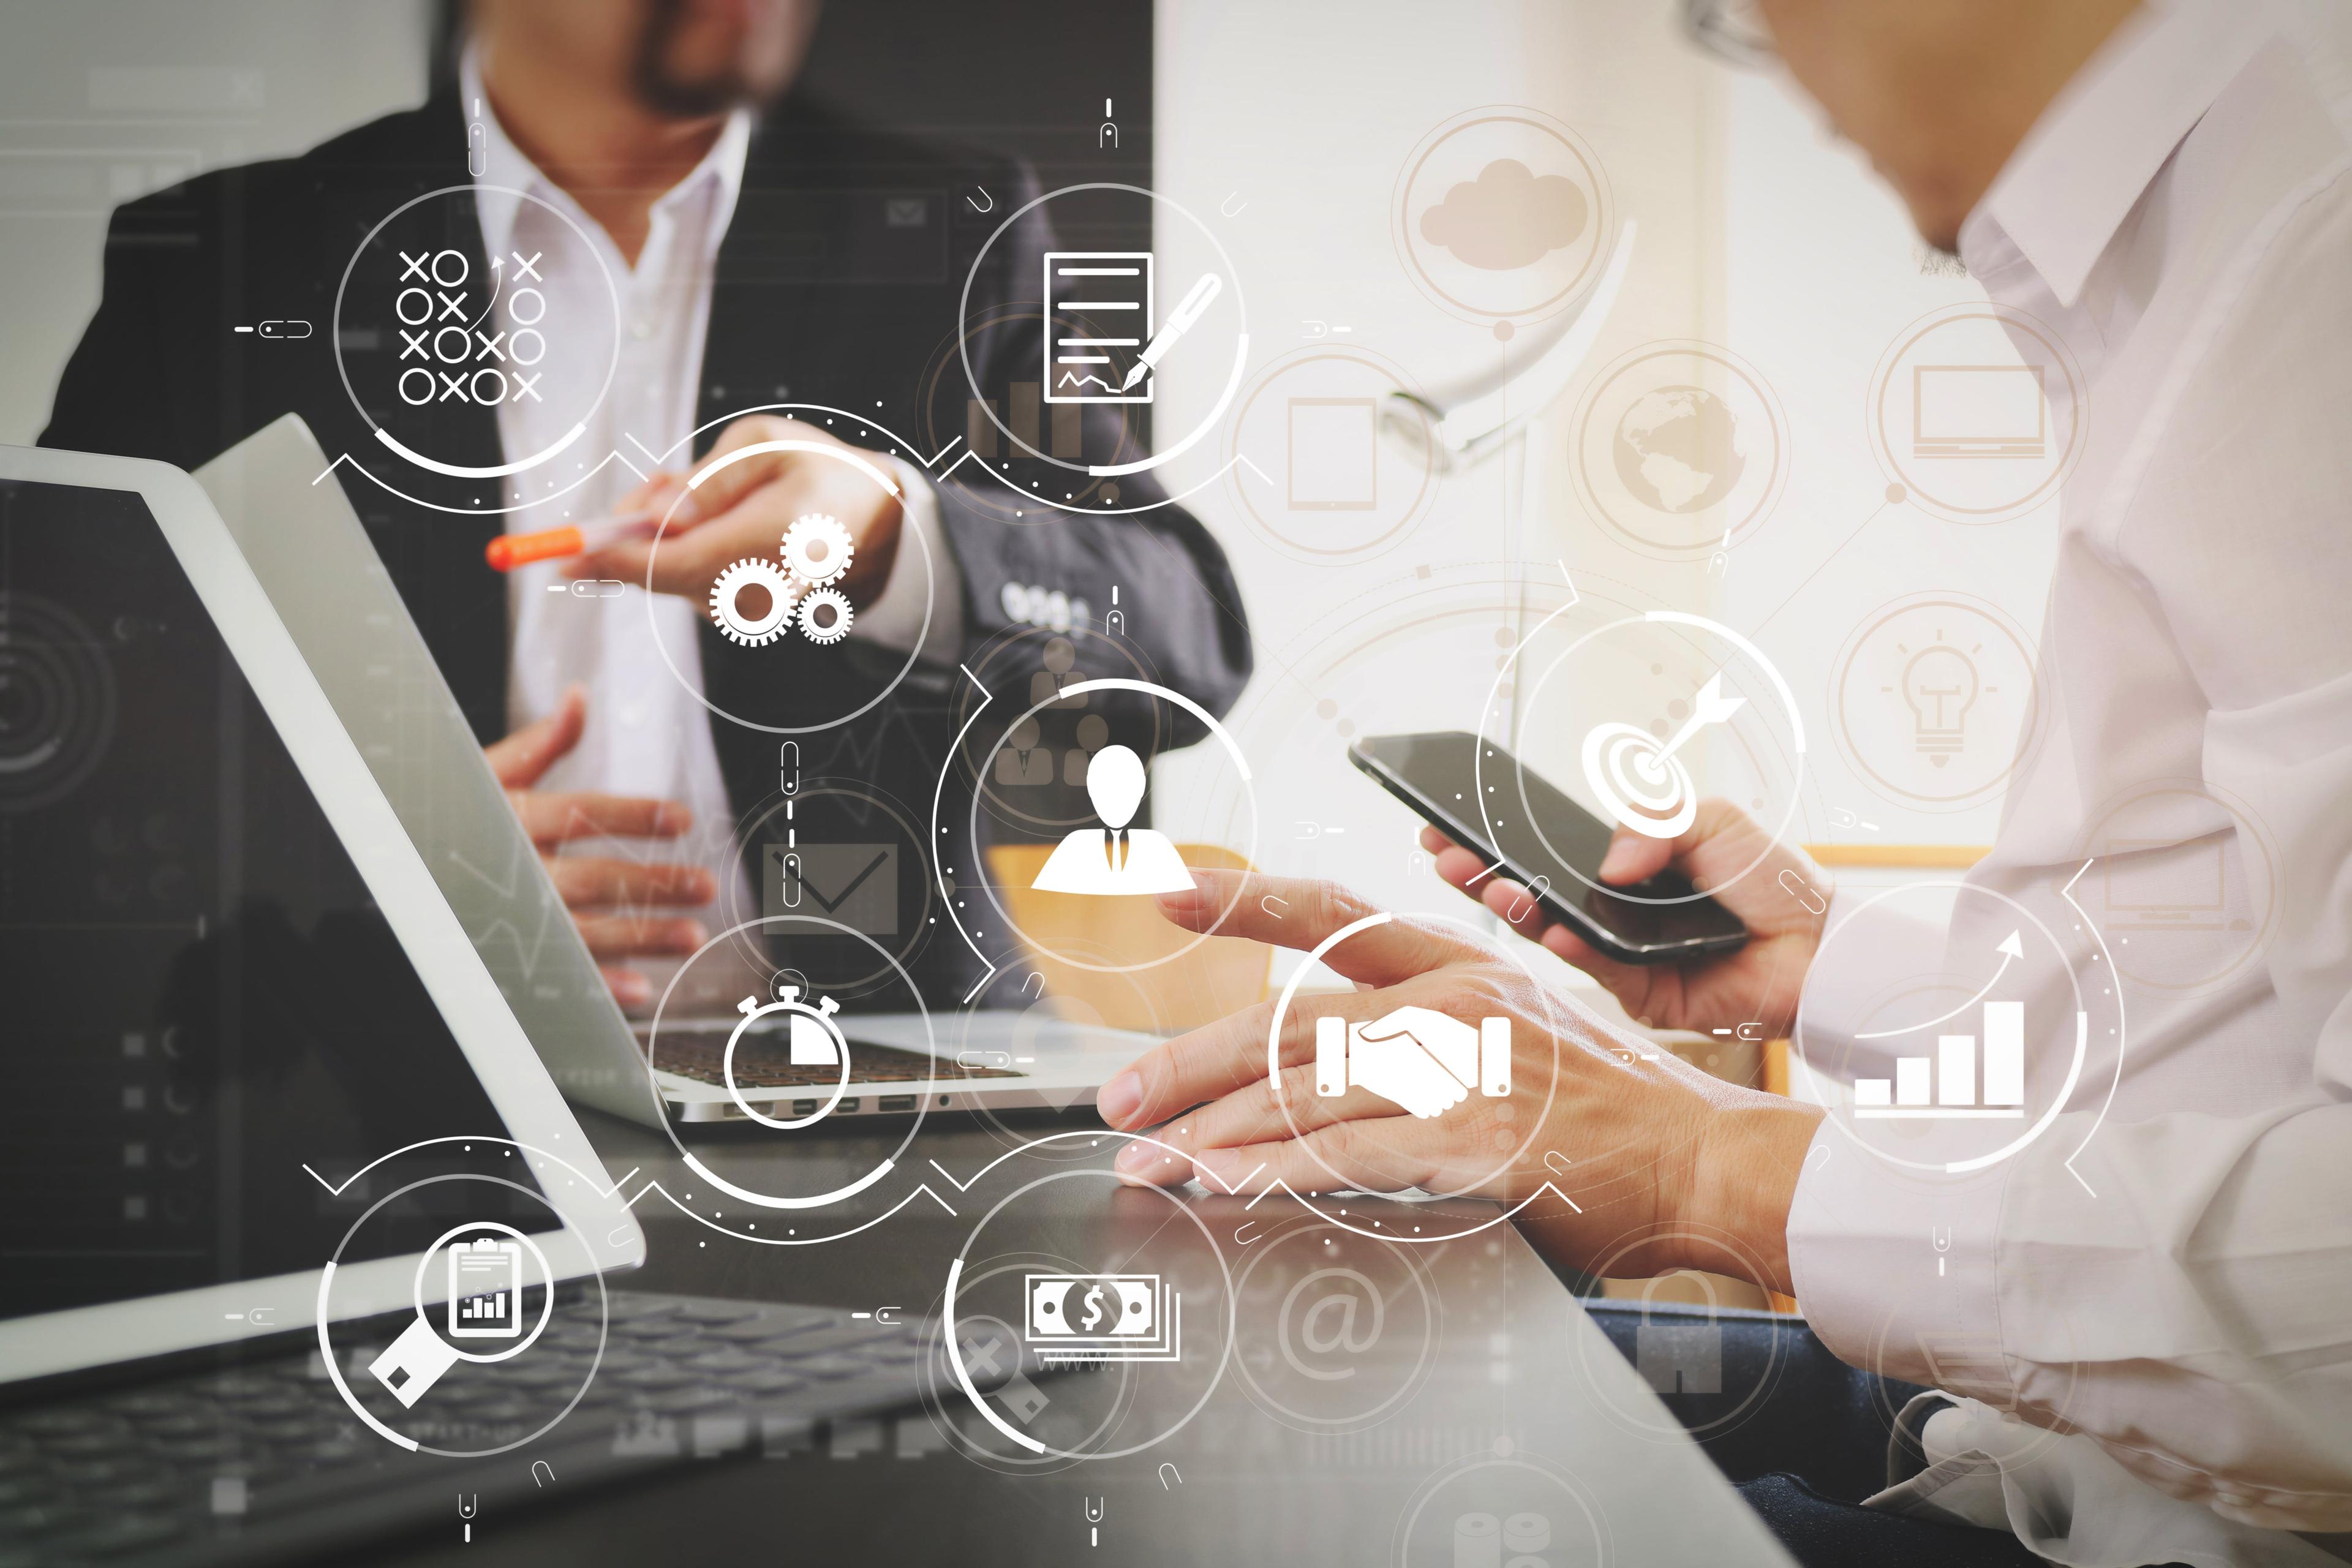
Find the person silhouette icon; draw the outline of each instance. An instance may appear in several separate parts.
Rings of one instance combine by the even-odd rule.
[[[1141,803],[1146,784],[1144,765],[1138,753],[1125,745],[1109,745],[1093,754],[1085,780],[1091,805],[1106,826],[1074,830],[1055,847],[1032,885],[1034,890],[1104,896],[1150,894],[1190,889],[1195,883],[1170,838],[1150,828],[1127,828]]]

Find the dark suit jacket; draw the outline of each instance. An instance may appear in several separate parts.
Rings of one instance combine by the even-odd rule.
[[[859,721],[800,735],[800,836],[901,843],[905,942],[926,996],[953,999],[982,972],[950,929],[922,871],[935,787],[947,772],[937,852],[968,886],[974,780],[987,780],[978,816],[983,841],[1045,839],[1088,818],[1073,769],[998,794],[996,781],[1040,777],[1034,755],[1011,771],[994,764],[994,738],[1032,700],[1049,664],[1154,680],[1222,713],[1248,677],[1250,641],[1224,556],[1194,519],[1174,505],[1109,519],[1014,508],[1034,481],[1070,489],[1074,477],[970,422],[972,380],[1017,428],[1042,357],[1037,281],[1053,238],[1041,208],[992,243],[964,299],[974,256],[1036,187],[1022,164],[861,128],[814,103],[792,98],[766,116],[751,140],[740,198],[718,257],[697,424],[782,401],[872,412],[929,456],[975,428],[999,478],[964,468],[939,487],[944,529],[964,586],[965,647],[941,649]],[[455,96],[358,127],[299,157],[215,172],[118,209],[107,238],[103,300],[64,374],[43,444],[198,465],[289,410],[308,421],[327,450],[368,452],[368,468],[446,512],[414,505],[347,464],[337,471],[478,738],[504,733],[509,664],[508,593],[482,555],[502,520],[462,511],[500,506],[499,480],[436,477],[389,458],[353,407],[331,351],[338,283],[361,238],[404,202],[467,182],[466,122]],[[861,644],[739,647],[704,625],[705,689],[720,709],[781,728],[829,720],[887,688],[903,660]],[[1171,705],[1118,695],[1044,717],[1047,756],[1106,738],[1156,751],[1200,739],[1199,726]],[[717,744],[749,854],[778,831],[779,734],[713,719]],[[433,456],[464,467],[501,461],[495,411],[459,404],[433,409]],[[1117,408],[1096,406],[1080,430],[1087,462],[1134,456],[1138,443]],[[1093,609],[1091,625],[1041,629],[1030,621],[1059,594]],[[262,341],[234,325],[289,317],[317,323],[307,342]],[[449,202],[450,235],[486,277],[470,202]],[[949,753],[978,698],[957,664],[979,673],[996,696],[957,758]],[[1163,498],[1145,474],[1113,490],[1121,511]],[[1104,629],[1116,585],[1125,625]],[[988,931],[992,954],[1008,951],[1003,931]]]

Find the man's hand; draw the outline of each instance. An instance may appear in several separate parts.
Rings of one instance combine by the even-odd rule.
[[[862,609],[887,583],[898,544],[904,511],[898,498],[865,470],[870,468],[897,485],[898,479],[881,455],[850,447],[822,428],[769,414],[740,418],[723,431],[704,465],[731,452],[775,442],[791,443],[788,448],[756,452],[719,470],[691,492],[683,476],[659,471],[631,494],[618,510],[668,517],[667,531],[657,540],[631,541],[576,557],[563,568],[568,576],[646,583],[652,589],[707,604],[714,580],[729,565],[746,557],[779,561],[782,534],[793,519],[811,512],[832,515],[846,529],[855,545],[850,566],[834,584]]]
[[[1520,932],[1599,980],[1645,1026],[1701,1031],[1759,1022],[1768,1037],[1783,1036],[1793,1023],[1799,994],[1822,936],[1823,917],[1795,899],[1779,879],[1788,870],[1827,897],[1829,880],[1801,849],[1777,842],[1740,809],[1718,798],[1702,801],[1691,828],[1675,840],[1659,840],[1620,828],[1598,870],[1602,883],[1624,888],[1670,868],[1680,871],[1740,919],[1750,935],[1738,952],[1677,963],[1634,966],[1612,960],[1566,926],[1553,922],[1522,884],[1496,877],[1480,881],[1488,863],[1430,826],[1420,835],[1443,879],[1476,897]]]
[[[541,792],[530,787],[578,742],[585,722],[585,698],[576,687],[567,692],[558,710],[487,747],[486,754],[618,1003],[641,1007],[652,999],[647,978],[619,961],[640,956],[691,953],[705,934],[697,920],[638,913],[644,907],[695,907],[709,903],[717,893],[710,871],[698,866],[556,854],[557,847],[570,840],[604,837],[674,839],[691,825],[691,813],[677,803],[586,792]]]
[[[1568,1192],[1581,1213],[1539,1205],[1520,1221],[1534,1241],[1559,1260],[1579,1266],[1606,1253],[1642,1271],[1720,1265],[1720,1251],[1686,1252],[1685,1239],[1701,1227],[1733,1235],[1757,1264],[1758,1283],[1787,1291],[1785,1219],[1819,1110],[1717,1080],[1664,1051],[1644,1055],[1561,992],[1539,984],[1486,946],[1444,926],[1399,918],[1352,935],[1323,958],[1360,992],[1288,1009],[1273,1046],[1279,1078],[1267,1077],[1273,1004],[1262,1004],[1158,1047],[1101,1089],[1097,1109],[1113,1128],[1128,1131],[1170,1123],[1121,1152],[1116,1168],[1129,1180],[1166,1184],[1198,1176],[1215,1192],[1267,1191],[1279,1181],[1297,1192],[1423,1188],[1518,1202],[1549,1184]],[[1472,1095],[1441,1117],[1415,1118],[1370,1086],[1328,1099],[1316,1092],[1316,1014],[1375,1025],[1401,1009],[1431,1011],[1450,1020],[1507,1016],[1512,1057],[1507,1096]],[[1160,908],[1176,925],[1307,950],[1373,910],[1338,886],[1195,868],[1196,890],[1161,896]],[[1454,1078],[1417,1045],[1429,1072]],[[1545,1163],[1548,1152],[1565,1156],[1565,1173]]]

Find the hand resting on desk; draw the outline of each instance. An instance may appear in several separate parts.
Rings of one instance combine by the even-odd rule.
[[[1129,1131],[1169,1123],[1121,1153],[1118,1169],[1128,1179],[1165,1184],[1198,1176],[1214,1191],[1399,1191],[1414,1187],[1519,1203],[1550,1182],[1583,1210],[1543,1200],[1520,1219],[1531,1240],[1559,1261],[1578,1266],[1606,1252],[1645,1272],[1687,1266],[1681,1241],[1697,1226],[1735,1236],[1758,1261],[1759,1284],[1787,1291],[1785,1223],[1800,1167],[1820,1114],[1815,1108],[1717,1080],[1667,1052],[1644,1053],[1557,986],[1544,984],[1483,942],[1443,924],[1399,918],[1349,936],[1323,961],[1359,986],[1354,994],[1293,999],[1275,1046],[1280,1079],[1267,1077],[1274,1003],[1263,1003],[1159,1046],[1101,1090],[1097,1107],[1112,1127]],[[1419,1116],[1361,1086],[1325,1099],[1316,1086],[1317,1016],[1330,1013],[1354,1025],[1381,1019],[1401,1007],[1423,1007],[1464,1022],[1507,1016],[1510,1026],[1509,1093],[1469,1095],[1438,1116]],[[1160,896],[1160,909],[1176,925],[1307,950],[1375,909],[1336,884],[1195,869],[1196,889]],[[1619,1250],[1628,1237],[1650,1237],[1629,1254]],[[1546,1152],[1565,1156],[1565,1169],[1546,1166]],[[1720,1250],[1708,1249],[1704,1267],[1720,1268]]]

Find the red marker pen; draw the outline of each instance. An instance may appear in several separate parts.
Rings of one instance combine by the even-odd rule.
[[[658,531],[661,518],[649,513],[614,517],[532,532],[501,535],[488,542],[485,549],[488,563],[501,574],[532,562],[574,556]]]

